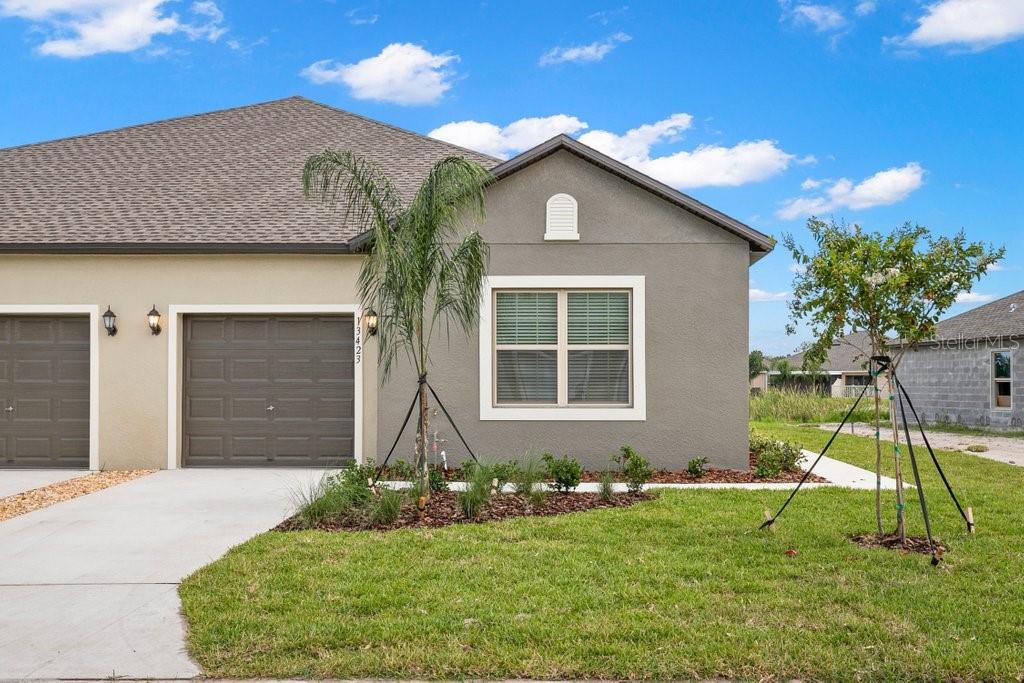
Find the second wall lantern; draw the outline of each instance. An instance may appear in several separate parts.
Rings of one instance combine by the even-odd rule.
[[[161,315],[154,305],[147,315],[147,323],[153,335],[159,335],[162,329],[160,323]]]

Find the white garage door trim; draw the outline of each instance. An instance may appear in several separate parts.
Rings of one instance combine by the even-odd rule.
[[[194,314],[352,314],[354,318],[354,431],[353,442],[355,461],[361,464],[363,460],[362,452],[363,406],[361,306],[357,304],[235,304],[199,304],[195,305],[171,304],[168,308],[168,431],[167,469],[180,468],[181,454],[181,417],[180,412],[182,384],[181,372],[182,358],[182,344],[179,331],[183,315]]]
[[[90,323],[90,371],[89,380],[90,384],[89,453],[89,471],[99,471],[99,306],[91,304],[30,304],[18,305],[0,304],[0,315],[39,315],[88,314]]]

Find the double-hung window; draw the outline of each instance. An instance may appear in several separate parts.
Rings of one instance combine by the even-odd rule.
[[[995,408],[1002,409],[1012,409],[1012,366],[1011,353],[1007,351],[997,351],[992,354],[993,380],[993,403]]]
[[[495,282],[486,288],[481,340],[482,379],[488,375],[487,385],[481,384],[482,419],[643,419],[642,382],[637,382],[637,336],[638,304],[642,307],[642,278],[577,278],[567,276],[547,278],[553,286],[515,286],[515,281],[539,285],[543,278],[491,278]],[[615,286],[621,282],[633,286]]]

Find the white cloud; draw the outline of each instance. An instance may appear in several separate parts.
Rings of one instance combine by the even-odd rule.
[[[811,178],[807,178],[800,185],[801,189],[806,190],[811,190],[816,189],[824,184],[825,181]]]
[[[583,63],[600,61],[620,44],[631,40],[631,36],[622,32],[618,32],[603,40],[580,46],[551,48],[542,55],[538,63],[543,66],[568,62]]]
[[[925,14],[918,18],[918,26],[906,37],[888,39],[891,43],[912,47],[931,47],[947,45],[963,46],[978,50],[1024,37],[1024,0],[941,0],[926,7]]]
[[[795,157],[781,149],[772,140],[744,141],[733,146],[701,145],[690,151],[680,151],[662,156],[652,156],[653,145],[676,141],[680,134],[692,127],[693,117],[686,113],[676,113],[665,119],[631,129],[622,135],[603,130],[589,130],[579,137],[579,141],[676,188],[690,188],[708,186],[736,186],[769,178],[786,169]],[[503,128],[491,123],[472,121],[452,122],[430,132],[431,136],[497,156],[506,156],[525,150],[559,133],[574,134],[587,128],[587,124],[574,116],[561,114],[550,117],[521,119]]]
[[[855,6],[854,12],[859,16],[866,16],[871,14],[877,10],[877,2],[874,0],[863,0]]]
[[[492,123],[472,121],[451,122],[431,131],[428,136],[498,157],[506,158],[512,154],[526,150],[558,134],[572,134],[587,128],[587,124],[575,117],[561,114],[551,116],[522,118],[502,128]]]
[[[903,200],[923,185],[924,169],[918,162],[911,162],[901,167],[896,167],[881,171],[855,184],[847,178],[840,178],[825,189],[823,194],[817,196],[793,198],[785,201],[776,214],[779,218],[788,220],[798,217],[824,213],[839,208],[858,210],[876,206],[893,204]]]
[[[819,32],[835,31],[845,26],[847,21],[844,15],[837,9],[829,5],[801,3],[789,8],[789,2],[783,0],[782,4],[788,15],[797,24],[809,24]]]
[[[379,15],[375,14],[363,14],[361,8],[354,8],[346,12],[345,16],[350,25],[356,26],[369,25],[375,24],[379,20]]]
[[[807,268],[805,265],[793,262],[788,268],[788,271],[793,274],[802,274],[806,272]]]
[[[450,65],[459,60],[455,54],[433,54],[418,45],[407,43],[394,43],[385,47],[378,55],[364,59],[354,64],[341,64],[329,59],[316,62],[302,70],[301,74],[315,84],[339,83],[348,87],[352,96],[358,99],[376,100],[406,105],[434,104],[451,88],[454,73]]]
[[[993,301],[996,298],[992,295],[969,292],[957,294],[956,301],[958,303],[985,303]]]
[[[149,47],[154,37],[179,33],[191,40],[217,41],[227,30],[223,25],[224,15],[215,2],[208,0],[193,2],[187,11],[192,15],[192,21],[182,20],[177,13],[166,11],[167,0],[0,0],[0,16],[20,18],[32,22],[33,28],[47,37],[37,48],[41,54],[69,58],[79,58],[108,52],[125,53]],[[150,53],[158,54],[167,48],[154,48]]]
[[[762,302],[783,301],[789,298],[790,294],[789,292],[771,292],[756,288],[749,288],[749,300],[752,302]]]

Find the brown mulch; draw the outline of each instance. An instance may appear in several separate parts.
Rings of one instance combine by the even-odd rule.
[[[430,502],[421,515],[411,503],[404,504],[399,518],[394,524],[373,526],[367,523],[364,517],[358,516],[327,521],[314,528],[329,531],[375,530],[386,531],[403,528],[433,528],[466,523],[490,522],[519,517],[551,516],[590,510],[626,507],[655,498],[652,493],[615,493],[610,501],[602,501],[599,493],[549,493],[540,505],[533,507],[525,495],[510,493],[497,494],[492,496],[478,519],[469,519],[463,515],[455,492],[437,492],[431,494]],[[275,531],[295,531],[306,528],[293,516],[275,527]]]
[[[759,478],[755,475],[756,457],[752,452],[749,457],[749,470],[722,469],[710,467],[706,468],[703,476],[695,477],[685,471],[655,470],[648,483],[798,483],[805,473],[802,469],[790,471],[785,471],[774,477]],[[581,481],[588,482],[599,482],[603,473],[595,471],[585,471]],[[812,473],[808,478],[807,482],[828,483],[828,479]]]
[[[749,470],[738,470],[707,467],[702,477],[694,477],[686,471],[675,471],[664,469],[655,470],[648,483],[662,484],[673,483],[687,484],[696,483],[798,483],[805,473],[802,469],[785,471],[774,477],[759,478],[754,473],[756,462],[756,455],[749,453]],[[465,478],[460,468],[452,468],[442,471],[446,480],[453,481],[464,481]],[[601,481],[603,472],[599,471],[585,470],[580,481],[592,483]],[[389,468],[385,469],[381,480],[402,479],[403,478]],[[817,483],[828,483],[828,479],[812,473],[806,481]],[[622,482],[621,473],[613,470],[617,484]]]
[[[931,549],[926,537],[909,536],[903,541],[895,534],[888,534],[880,537],[876,534],[862,534],[848,536],[852,542],[862,547],[869,548],[883,548],[911,552],[915,552],[930,555]],[[934,539],[937,557],[941,558],[949,549],[938,539]]]
[[[114,470],[90,473],[83,476],[59,482],[46,486],[26,491],[0,499],[0,522],[26,513],[139,478],[157,471],[152,470]]]

